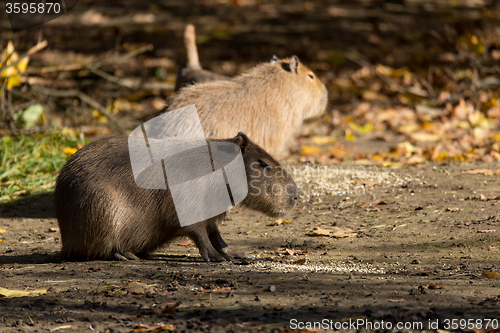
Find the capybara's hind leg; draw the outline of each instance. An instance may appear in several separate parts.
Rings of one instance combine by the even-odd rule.
[[[217,227],[215,227],[209,231],[209,237],[211,242],[213,246],[219,253],[228,255],[233,258],[240,259],[253,259],[254,257],[243,252],[234,251],[231,247],[230,248],[224,240],[223,240]]]

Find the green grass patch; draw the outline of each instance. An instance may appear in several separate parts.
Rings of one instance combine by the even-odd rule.
[[[66,128],[59,132],[54,130],[48,133],[38,134],[27,136],[23,135],[17,136],[6,136],[0,139],[0,203],[4,203],[21,197],[53,191],[53,189],[58,173],[71,154],[75,152],[78,147],[84,145],[85,141],[78,138],[75,132]]]

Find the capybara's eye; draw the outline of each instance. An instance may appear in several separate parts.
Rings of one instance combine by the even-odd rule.
[[[269,168],[270,168],[269,165],[268,165],[264,162],[262,160],[258,160],[259,166],[264,169]]]
[[[311,73],[308,74],[309,78],[314,79],[314,75]]]

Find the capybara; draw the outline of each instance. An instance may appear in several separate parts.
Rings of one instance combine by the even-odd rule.
[[[222,239],[217,224],[225,218],[225,213],[201,222],[181,227],[170,191],[145,189],[136,185],[130,159],[127,137],[110,137],[88,144],[73,155],[63,167],[56,181],[55,196],[55,209],[62,238],[61,260],[82,260],[99,259],[122,260],[143,258],[159,247],[179,237],[187,236],[194,241],[205,261],[220,261],[246,257],[246,254],[233,251]],[[236,149],[241,149],[248,186],[248,194],[242,202],[242,205],[274,217],[282,216],[295,206],[298,198],[298,190],[293,180],[272,156],[247,138],[245,134],[239,133],[233,139],[219,140],[211,140],[218,142],[230,142],[236,144]]]
[[[302,123],[304,119],[315,117],[324,113],[327,105],[327,91],[324,85],[308,67],[302,64],[295,55],[288,59],[280,59],[274,58],[270,62],[259,64],[246,73],[234,77],[230,80],[221,80],[192,85],[183,88],[169,100],[167,111],[193,105],[197,108],[205,136],[212,139],[221,139],[235,136],[240,131],[246,133],[254,142],[273,155],[283,148],[296,132]]]
[[[195,83],[200,83],[218,80],[229,80],[229,77],[206,70],[203,69],[200,63],[196,43],[195,27],[191,24],[188,24],[185,29],[184,34],[184,44],[186,49],[187,59],[187,63],[179,68],[179,69],[176,81],[175,90],[176,91],[185,86],[191,85]]]

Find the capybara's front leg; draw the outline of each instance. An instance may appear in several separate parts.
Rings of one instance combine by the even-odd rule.
[[[249,255],[244,252],[235,251],[230,247],[227,244],[222,238],[218,229],[216,225],[210,227],[208,232],[210,240],[213,246],[219,253],[227,255],[233,258],[240,259],[253,259],[254,257]]]
[[[204,260],[208,262],[212,261],[216,262],[225,261],[231,261],[232,259],[230,256],[224,253],[217,251],[212,244],[210,240],[207,232],[206,227],[201,223],[185,227],[190,229],[188,235],[195,243],[198,248],[200,253]]]

